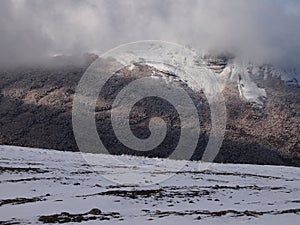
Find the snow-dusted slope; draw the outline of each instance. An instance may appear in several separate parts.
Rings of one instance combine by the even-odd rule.
[[[267,98],[266,89],[258,86],[257,82],[262,83],[266,80],[272,78],[278,78],[284,81],[287,85],[298,86],[298,82],[297,78],[300,77],[300,72],[296,70],[282,70],[278,68],[268,65],[264,65],[260,66],[249,63],[245,64],[241,64],[236,62],[232,62],[227,64],[226,68],[221,72],[220,76],[224,83],[232,83],[237,82],[240,95],[241,98],[248,102],[255,103],[259,106],[262,106]]]
[[[93,155],[98,172],[94,172],[93,167],[89,166],[80,153],[63,152],[16,147],[0,146],[0,224],[7,224],[14,222],[22,224],[34,224],[46,222],[82,222],[82,224],[274,224],[299,224],[300,216],[300,168],[247,165],[231,165],[215,164],[211,165],[204,171],[197,170],[199,163],[190,161],[181,172],[177,173],[173,169],[178,162],[169,160],[139,158],[123,156]],[[172,174],[168,180],[154,185],[144,186],[161,174]],[[132,179],[128,185],[118,185],[106,179],[109,175],[115,179],[127,177]],[[143,178],[141,183],[134,186],[130,184],[135,176]],[[157,164],[156,169],[151,171],[145,164]],[[117,161],[130,162],[127,167]]]
[[[215,57],[210,55],[204,55],[202,56],[193,49],[169,43],[156,41],[145,41],[147,42],[134,43],[123,46],[108,53],[106,57],[110,57],[114,58],[123,65],[128,65],[133,62],[137,62],[147,64],[164,73],[172,75],[170,81],[179,80],[186,83],[193,91],[204,90],[208,95],[212,95],[216,92],[222,92],[227,83],[237,82],[241,98],[247,102],[254,103],[258,106],[263,106],[264,101],[267,97],[266,90],[258,86],[255,80],[260,79],[265,80],[271,77],[276,77],[281,79],[291,85],[299,85],[298,80],[300,76],[300,71],[295,69],[284,70],[270,65],[256,65],[251,63],[239,62],[232,56]],[[205,62],[210,61],[210,66]],[[132,63],[130,68],[134,68]],[[218,75],[219,71],[222,74]]]

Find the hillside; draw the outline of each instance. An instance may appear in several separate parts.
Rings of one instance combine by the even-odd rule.
[[[223,144],[215,162],[234,163],[268,164],[277,165],[300,166],[300,103],[300,89],[297,81],[283,79],[282,75],[277,75],[278,71],[271,67],[247,65],[244,69],[235,64],[230,57],[221,56],[217,57],[204,56],[203,59],[206,67],[225,80],[226,85],[223,92],[226,100],[227,116],[227,123],[225,137]],[[87,67],[98,57],[94,55],[86,55],[81,57],[73,57],[61,56],[53,58],[49,64],[36,66],[26,66],[13,69],[2,69],[0,83],[0,144],[74,151],[78,150],[72,130],[72,109],[73,99],[76,87]],[[184,87],[190,95],[195,103],[200,116],[201,132],[198,145],[192,159],[201,159],[202,153],[207,143],[211,127],[210,110],[205,95],[201,92],[193,90],[188,84],[181,80],[174,73],[148,65],[136,65],[132,68],[125,68],[114,75],[105,88],[105,92],[110,93],[99,98],[96,109],[96,118],[99,135],[112,154],[126,154],[167,157],[177,144],[180,128],[180,122],[174,108],[165,102],[158,99],[147,99],[141,102],[133,109],[131,119],[132,131],[138,138],[146,138],[149,134],[148,125],[149,119],[155,116],[161,116],[168,123],[168,134],[162,144],[155,150],[143,153],[130,150],[117,140],[111,127],[110,115],[112,100],[125,85],[138,78],[155,76],[179,87]],[[256,91],[251,93],[252,88]]]

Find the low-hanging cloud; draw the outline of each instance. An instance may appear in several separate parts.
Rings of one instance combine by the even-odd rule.
[[[283,66],[289,66],[300,67],[300,1],[263,0],[144,0],[30,0],[0,0],[0,64],[26,62],[36,62],[50,55],[57,54],[78,54],[86,52],[97,52],[101,54],[110,49],[124,43],[148,39],[156,39],[175,42],[193,47],[200,52],[230,52],[242,59],[262,63],[271,63]]]

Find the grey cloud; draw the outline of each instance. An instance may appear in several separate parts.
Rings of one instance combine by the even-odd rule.
[[[296,1],[252,0],[163,0],[88,0],[84,1],[78,0],[0,0],[0,63],[29,62],[38,61],[49,55],[58,53],[67,54],[77,54],[85,52],[95,52],[102,53],[118,45],[129,42],[147,39],[157,39],[175,42],[194,47],[200,52],[206,51],[219,52],[232,52],[242,59],[263,63],[271,63],[282,65],[300,67],[300,3]]]

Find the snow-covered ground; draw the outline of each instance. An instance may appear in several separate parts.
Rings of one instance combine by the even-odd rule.
[[[81,153],[74,153],[16,147],[0,146],[0,224],[18,223],[23,224],[34,224],[52,222],[67,222],[87,224],[250,224],[300,224],[300,168],[246,165],[231,165],[217,164],[207,165],[205,170],[197,170],[199,162],[190,162],[179,172],[175,172],[177,161],[120,156],[115,157],[107,155],[84,155],[94,158],[95,165],[89,166]],[[157,176],[168,174],[169,179],[159,183],[151,184]],[[107,178],[120,180],[128,177],[129,183],[121,185],[111,182]],[[150,170],[145,164],[151,165],[155,164],[155,170]],[[138,182],[132,182],[136,175]],[[128,166],[123,162],[131,162]]]

